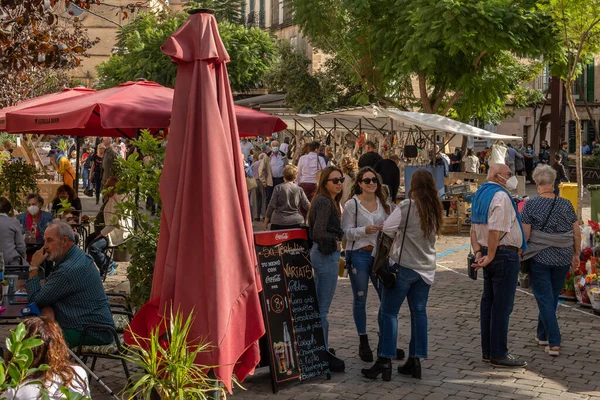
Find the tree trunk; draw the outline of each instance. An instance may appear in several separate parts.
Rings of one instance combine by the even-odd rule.
[[[576,169],[577,183],[578,203],[576,213],[581,224],[582,218],[583,183],[582,153],[581,142],[582,134],[581,121],[576,109],[572,93],[573,85],[573,80],[567,80],[565,83],[565,88],[567,99],[567,103],[570,110],[572,119],[575,121],[576,141]],[[566,171],[568,175],[570,173]]]

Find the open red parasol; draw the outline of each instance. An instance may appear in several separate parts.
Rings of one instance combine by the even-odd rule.
[[[171,128],[160,188],[163,207],[160,236],[152,290],[152,299],[160,298],[160,313],[168,316],[171,305],[186,314],[194,310],[195,316],[191,337],[203,338],[215,347],[211,352],[202,354],[198,361],[201,365],[216,366],[214,373],[231,392],[233,372],[241,382],[253,370],[260,360],[257,340],[265,333],[259,298],[259,287],[248,198],[234,105],[225,63],[229,61],[229,56],[222,43],[214,16],[207,13],[196,13],[191,15],[186,23],[166,41],[162,49],[178,66]]]

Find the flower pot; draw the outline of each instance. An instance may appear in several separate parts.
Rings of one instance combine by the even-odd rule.
[[[575,291],[564,291],[564,295],[568,297],[575,297]]]

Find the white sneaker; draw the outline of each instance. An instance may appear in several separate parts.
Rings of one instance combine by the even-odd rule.
[[[535,339],[538,344],[538,345],[543,346],[548,346],[549,342],[547,341],[541,340],[536,337]]]

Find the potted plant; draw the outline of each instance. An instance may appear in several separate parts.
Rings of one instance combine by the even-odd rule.
[[[587,274],[587,261],[591,259],[593,252],[592,248],[588,247],[586,247],[581,251],[580,258],[580,263],[577,272],[584,275]]]
[[[563,287],[563,292],[565,296],[575,298],[575,275],[570,271],[569,271]]]
[[[57,217],[61,219],[63,219],[67,217],[71,214],[72,209],[72,205],[69,201],[68,199],[65,199],[60,201],[60,206],[58,210],[57,211]]]

